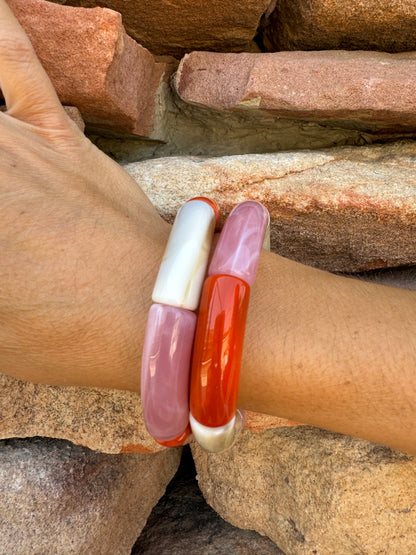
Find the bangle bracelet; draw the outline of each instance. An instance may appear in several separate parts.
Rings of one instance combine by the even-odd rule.
[[[153,303],[149,312],[142,357],[141,378],[141,391],[144,421],[147,429],[154,439],[165,446],[173,447],[183,444],[190,433],[189,418],[189,379],[192,349],[197,318],[193,311],[198,307],[202,285],[205,275],[213,235],[218,215],[218,209],[213,202],[202,197],[198,197],[187,202],[179,211],[173,225],[153,291],[152,298]]]
[[[247,201],[237,206],[231,213],[225,224],[213,256],[203,288],[195,338],[191,377],[190,408],[190,423],[195,438],[206,451],[219,452],[229,448],[234,442],[243,425],[243,418],[237,411],[238,388],[246,318],[249,301],[250,289],[254,282],[261,250],[269,225],[269,213],[259,202]]]

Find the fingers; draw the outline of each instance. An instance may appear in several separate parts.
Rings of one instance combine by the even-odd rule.
[[[28,123],[47,128],[63,124],[66,120],[65,114],[50,80],[39,61],[27,36],[9,7],[4,0],[0,0],[0,87],[3,93],[9,114]]]

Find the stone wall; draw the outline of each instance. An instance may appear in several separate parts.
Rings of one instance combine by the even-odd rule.
[[[328,0],[204,0],[165,2],[158,0],[8,0],[31,40],[62,101],[95,144],[123,165],[142,187],[164,218],[171,222],[179,206],[189,197],[206,194],[215,199],[225,214],[245,197],[262,201],[271,212],[272,250],[292,259],[330,271],[357,272],[378,270],[376,279],[415,289],[415,275],[401,268],[416,265],[416,43],[415,33],[416,7],[413,2],[348,0],[338,4]],[[55,552],[60,545],[62,553],[127,553],[178,465],[180,450],[164,450],[145,433],[138,394],[34,385],[1,376],[0,401],[0,468],[4,498],[1,521],[2,553]],[[208,455],[193,447],[201,489],[213,508],[235,525],[268,535],[286,554],[414,553],[416,549],[416,462],[407,455],[365,442],[263,415],[249,414],[246,429],[233,449],[224,455]],[[25,446],[12,438],[56,437],[61,442],[30,440]],[[78,522],[84,523],[82,533],[71,535]],[[70,476],[79,471],[78,485]],[[49,505],[51,511],[39,511],[39,507]]]

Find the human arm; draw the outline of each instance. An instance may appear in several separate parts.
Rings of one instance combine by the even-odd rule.
[[[250,302],[240,387],[240,405],[248,409],[284,417],[297,421],[381,443],[416,454],[416,434],[414,428],[416,411],[416,292],[334,275],[264,252]]]
[[[52,384],[109,387],[139,391],[141,350],[152,288],[169,230],[135,182],[124,171],[91,144],[68,119],[24,35],[5,4],[0,0],[0,82],[9,110],[0,116],[0,371],[27,380]],[[247,326],[240,386],[240,405],[245,408],[280,416],[373,440],[416,453],[415,412],[416,388],[414,350],[416,299],[413,293],[334,276],[264,252],[252,293]]]

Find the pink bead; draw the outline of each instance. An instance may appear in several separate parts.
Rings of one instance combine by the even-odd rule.
[[[220,274],[232,275],[241,279],[252,286],[255,280],[261,250],[266,230],[269,223],[269,215],[267,210],[259,203],[255,201],[246,201],[235,207],[227,219],[215,250],[208,272],[209,276]]]
[[[141,389],[144,418],[147,430],[157,441],[169,441],[181,435],[188,426],[189,414],[189,379],[192,347],[197,318],[193,312],[183,309],[165,305],[154,304],[150,307],[142,358],[141,381]]]

